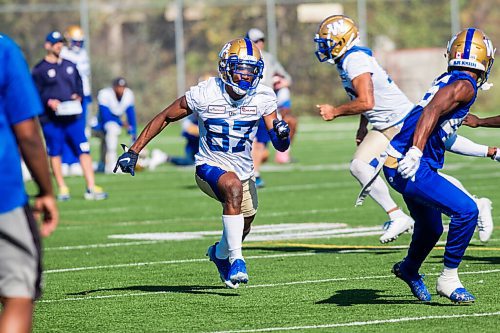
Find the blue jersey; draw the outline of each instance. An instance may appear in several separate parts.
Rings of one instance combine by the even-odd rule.
[[[56,117],[54,111],[48,107],[47,103],[49,99],[56,99],[62,102],[72,100],[71,95],[76,94],[83,98],[82,80],[75,64],[67,60],[62,59],[60,62],[54,63],[50,63],[43,59],[33,68],[32,75],[41,97],[42,102],[45,108],[45,113],[41,120],[44,121],[48,118],[52,120],[71,117],[75,118],[78,116],[70,116]]]
[[[475,90],[475,94],[469,102],[460,104],[453,110],[447,114],[440,117],[436,126],[430,135],[424,149],[423,153],[422,160],[427,162],[432,168],[438,169],[442,168],[444,161],[445,143],[457,130],[468,113],[470,108],[475,100],[477,92],[477,85],[476,80],[466,73],[458,71],[453,71],[448,73],[444,73],[435,80],[432,86],[424,96],[422,100],[415,106],[406,119],[401,130],[392,140],[388,148],[388,154],[397,158],[402,158],[403,156],[413,144],[413,136],[419,119],[425,106],[430,102],[438,91],[444,87],[449,85],[458,80],[468,80],[473,86]]]
[[[8,37],[0,34],[0,74],[0,176],[0,213],[4,213],[26,204],[27,200],[22,177],[19,151],[15,136],[12,130],[12,126],[38,115],[42,112],[42,108],[39,97],[34,85],[26,62],[18,46]]]

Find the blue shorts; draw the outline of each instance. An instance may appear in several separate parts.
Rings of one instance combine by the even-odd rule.
[[[263,119],[261,118],[259,122],[257,131],[255,139],[256,141],[265,144],[263,145],[267,145],[270,140],[270,137],[267,128]]]
[[[65,141],[78,157],[83,153],[90,153],[90,146],[85,134],[84,128],[81,126],[80,117],[72,120],[50,121],[42,124],[42,128],[46,143],[48,156],[61,156],[63,151],[63,146]]]

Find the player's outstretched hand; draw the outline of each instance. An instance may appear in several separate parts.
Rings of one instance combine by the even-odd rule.
[[[421,158],[423,154],[418,147],[412,146],[408,151],[402,160],[398,163],[398,167],[397,171],[401,174],[402,177],[406,179],[411,178],[414,180],[415,175],[419,167]]]
[[[284,139],[288,138],[290,133],[290,129],[288,125],[285,121],[276,119],[274,119],[273,122],[273,127],[276,134],[278,138],[283,139]]]
[[[135,168],[138,158],[138,153],[134,152],[135,151],[129,149],[126,145],[122,144],[121,143],[122,149],[123,147],[124,152],[118,159],[114,169],[113,171],[115,174],[118,169],[119,166],[121,170],[121,171],[125,173],[130,173],[133,177],[135,174]]]

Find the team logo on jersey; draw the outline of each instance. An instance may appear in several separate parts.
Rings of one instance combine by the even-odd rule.
[[[56,75],[56,70],[52,68],[53,69],[49,69],[47,72],[47,74],[50,78],[54,78]]]
[[[67,67],[66,70],[67,74],[72,75],[74,71],[74,68],[72,67]]]
[[[244,115],[257,115],[257,107],[255,106],[242,106],[240,110],[241,114]]]
[[[226,108],[225,106],[213,105],[209,105],[208,109],[208,113],[217,114],[224,114],[226,112]]]

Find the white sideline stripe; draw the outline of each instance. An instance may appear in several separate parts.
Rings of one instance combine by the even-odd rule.
[[[216,331],[211,333],[241,333],[260,332],[283,331],[298,330],[317,329],[343,327],[364,326],[391,323],[395,323],[426,320],[443,319],[451,319],[473,317],[477,317],[496,316],[500,315],[500,311],[497,312],[481,313],[445,315],[440,315],[416,317],[407,317],[384,319],[368,321],[363,321],[340,323],[316,325],[285,327],[275,327],[255,329],[220,331]]]
[[[110,265],[95,266],[81,267],[69,268],[47,270],[43,272],[46,274],[70,272],[81,271],[94,270],[116,268],[132,267],[141,266],[155,265],[176,264],[183,263],[202,262],[206,262],[209,260],[206,258],[200,258],[198,259],[190,259],[172,260],[152,262],[147,262],[133,263]],[[259,259],[276,258],[287,257],[308,256],[317,255],[314,253],[302,252],[304,253],[284,254],[265,255],[259,256],[248,256],[245,258],[252,259]]]
[[[340,278],[336,278],[313,280],[297,281],[273,284],[250,285],[243,288],[266,288],[288,286],[294,285],[311,284],[334,282],[338,282],[358,280],[367,280],[380,279],[393,278],[395,275],[384,275],[380,276],[349,277]],[[36,303],[50,303],[68,301],[74,301],[98,299],[118,298],[125,297],[143,296],[173,293],[170,291],[159,291],[157,292],[147,292],[135,293],[119,294],[83,297],[74,297],[58,299],[41,300]],[[460,273],[469,275],[478,274],[496,273],[500,272],[500,268],[495,270],[462,272]],[[268,257],[272,257],[274,256],[260,256],[256,257],[247,257],[254,259]],[[202,261],[206,261],[206,259],[194,259],[190,262]],[[429,276],[435,275],[436,276],[441,274],[439,273],[428,273]],[[296,256],[294,255],[277,255],[273,257],[287,256]],[[311,253],[301,255],[315,255]],[[209,287],[204,290],[211,290]]]
[[[94,248],[104,248],[122,246],[133,246],[138,245],[153,244],[160,243],[160,241],[150,240],[146,241],[123,242],[111,243],[90,244],[84,245],[66,246],[52,247],[44,248],[44,251],[71,250],[76,250]]]

